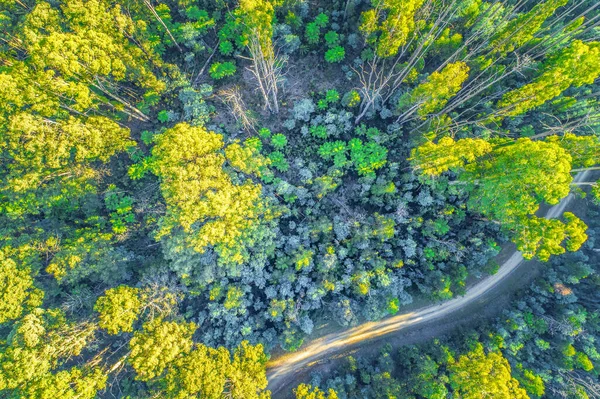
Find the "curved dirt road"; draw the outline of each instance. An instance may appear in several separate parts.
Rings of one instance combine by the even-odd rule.
[[[468,290],[464,296],[455,298],[444,303],[425,307],[409,313],[398,315],[374,322],[368,322],[355,327],[321,337],[310,342],[298,351],[271,360],[267,365],[267,376],[269,383],[269,388],[274,395],[291,382],[287,380],[293,378],[295,373],[316,361],[335,354],[363,342],[429,321],[452,315],[456,311],[468,304],[479,299],[493,288],[499,284],[522,263],[523,259],[519,251],[515,251],[500,267],[497,273],[482,280]],[[570,194],[558,204],[548,210],[545,217],[550,219],[559,217],[575,196]],[[575,175],[574,182],[584,181],[590,171],[585,171]]]

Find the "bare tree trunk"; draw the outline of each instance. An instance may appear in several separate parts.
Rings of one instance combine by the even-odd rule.
[[[224,103],[228,105],[234,117],[248,133],[256,132],[256,120],[248,115],[246,106],[242,98],[239,87],[237,86],[228,89],[221,90],[218,95]]]
[[[174,43],[179,51],[183,52],[182,48],[181,48],[168,28],[162,19],[158,14],[152,5],[149,0],[144,0],[145,5],[149,8],[157,20],[159,21],[166,31],[171,39]]]
[[[249,69],[255,77],[265,104],[265,108],[275,114],[279,112],[278,97],[278,85],[281,79],[282,73],[282,67],[284,60],[278,58],[273,47],[266,48],[262,44],[257,32],[253,33],[255,34],[250,35],[248,48],[251,55],[252,67]]]
[[[381,58],[377,56],[369,63],[367,69],[363,68],[358,73],[362,86],[361,91],[363,95],[363,100],[360,107],[358,115],[355,120],[355,124],[359,123],[366,114],[374,105],[376,101],[380,100],[384,102],[389,100],[396,92],[418,61],[422,59],[452,20],[453,15],[457,12],[457,0],[452,0],[449,5],[442,9],[429,30],[423,35],[419,37],[419,32],[413,32],[409,41],[399,51],[393,59]],[[433,12],[433,1],[429,0],[421,9],[424,15],[418,18],[428,18]],[[416,40],[416,47],[403,67],[398,72],[397,67]]]

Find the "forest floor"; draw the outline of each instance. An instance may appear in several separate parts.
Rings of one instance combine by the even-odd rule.
[[[417,308],[423,301],[410,305],[410,311],[374,322],[367,322],[354,327],[335,331],[313,339],[305,343],[298,351],[291,353],[274,353],[267,366],[267,374],[272,397],[276,399],[293,398],[292,387],[309,380],[312,372],[326,373],[340,364],[346,356],[358,354],[365,357],[374,354],[379,350],[379,345],[372,345],[383,340],[395,347],[414,344],[433,338],[438,337],[463,326],[483,321],[497,314],[510,303],[512,295],[533,280],[540,264],[534,261],[524,261],[520,253],[511,245],[507,245],[498,256],[497,261],[501,265],[497,273],[487,277],[468,288],[465,295],[445,302]],[[548,209],[545,218],[558,218],[566,209],[581,208],[580,201],[575,201],[575,195],[571,194],[558,204]],[[578,173],[574,180],[579,183],[586,180],[590,171]],[[321,334],[333,328],[331,325],[321,326],[317,333]]]

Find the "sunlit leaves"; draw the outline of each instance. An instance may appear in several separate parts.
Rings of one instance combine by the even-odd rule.
[[[485,353],[482,345],[478,343],[475,349],[465,355],[460,356],[454,364],[450,365],[449,370],[450,383],[456,394],[465,399],[480,399],[483,391],[486,393],[486,398],[493,399],[502,399],[506,398],[521,399],[526,399],[528,396],[525,390],[519,386],[519,382],[511,376],[511,369],[507,360],[503,357],[501,353],[495,352]]]
[[[207,246],[215,246],[223,253],[228,252],[234,261],[241,262],[243,243],[239,239],[245,231],[258,225],[268,211],[265,201],[261,196],[261,187],[248,179],[237,185],[232,178],[223,168],[228,158],[232,166],[243,172],[258,173],[258,169],[265,163],[253,147],[234,144],[223,151],[224,143],[221,135],[208,131],[203,127],[192,127],[186,124],[179,124],[156,137],[150,168],[161,179],[161,190],[167,203],[167,213],[161,221],[161,228],[157,237],[163,237],[179,225],[188,235],[189,242],[197,252],[204,252]]]
[[[129,344],[132,351],[128,360],[136,372],[136,379],[143,381],[148,381],[161,375],[168,364],[181,355],[190,352],[192,345],[191,338],[197,326],[193,323],[180,323],[167,321],[157,318],[145,324],[143,330],[135,333]]]
[[[469,67],[463,62],[457,62],[446,65],[440,72],[434,72],[428,77],[426,81],[417,86],[410,94],[406,95],[400,99],[399,107],[400,111],[411,106],[417,106],[419,115],[424,116],[442,109],[447,102],[461,89],[462,85],[468,78]]]
[[[19,318],[26,310],[40,305],[43,298],[43,292],[35,287],[31,276],[29,270],[25,269],[19,268],[14,260],[0,253],[0,325],[9,321]]]
[[[570,192],[573,155],[578,165],[589,165],[597,163],[599,146],[596,137],[576,137],[567,133],[563,138],[552,136],[543,141],[533,141],[529,139],[486,141],[482,139],[462,139],[455,141],[450,138],[441,138],[437,144],[428,142],[412,151],[412,163],[426,175],[436,176],[450,169],[458,173],[458,184],[463,184],[470,192],[468,207],[500,223],[513,234],[513,239],[526,258],[537,256],[542,260],[548,260],[550,256],[578,249],[587,237],[585,233],[586,226],[572,214],[565,214],[566,224],[559,220],[547,220],[534,216],[542,202],[555,205]]]
[[[297,399],[337,399],[338,397],[336,392],[332,388],[326,391],[322,391],[319,387],[313,387],[308,384],[300,384],[297,388],[293,389]]]
[[[99,314],[99,320],[98,325],[102,328],[106,329],[109,334],[117,334],[121,332],[129,332],[133,331],[133,323],[138,319],[142,306],[139,289],[126,286],[120,286],[106,291],[104,295],[98,298],[94,308]]]
[[[475,139],[463,139],[455,141],[449,137],[443,137],[436,143],[429,141],[413,150],[411,154],[411,159],[414,165],[419,169],[421,173],[432,176],[436,176],[446,171],[464,167],[468,163],[473,162],[478,158],[492,151],[492,147],[487,141]]]
[[[415,15],[424,2],[424,0],[412,0],[408,1],[394,0],[372,0],[373,8],[362,13],[360,29],[367,38],[368,41],[374,44],[378,56],[383,58],[392,56],[397,54],[399,47],[404,45],[408,40],[410,34],[415,28]]]
[[[541,74],[530,83],[506,93],[496,106],[503,109],[502,114],[509,116],[516,116],[535,108],[556,97],[571,86],[577,87],[587,84],[591,84],[600,74],[600,64],[598,60],[600,56],[600,42],[591,42],[585,43],[579,40],[574,40],[571,44],[550,57],[543,65]]]

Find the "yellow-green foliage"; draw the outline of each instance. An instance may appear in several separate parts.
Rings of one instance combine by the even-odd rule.
[[[461,139],[456,141],[449,137],[443,137],[436,143],[430,141],[412,150],[410,159],[418,170],[425,175],[436,176],[446,171],[464,167],[468,163],[474,162],[478,158],[492,151],[492,145],[485,140],[475,139]]]
[[[109,2],[97,0],[71,0],[62,2],[60,9],[45,2],[39,2],[27,16],[23,30],[24,44],[28,51],[30,63],[36,67],[54,70],[58,80],[68,81],[72,79],[87,84],[86,90],[108,83],[102,79],[118,81],[129,80],[143,88],[159,91],[165,89],[165,84],[157,79],[147,64],[148,55],[155,63],[160,61],[148,48],[143,50],[133,44],[121,31],[135,33],[140,27],[122,10],[121,5],[113,5]]]
[[[35,287],[29,270],[19,268],[13,259],[6,257],[4,253],[0,252],[0,325],[9,321],[17,319],[27,310],[40,305],[44,296],[43,292]]]
[[[102,328],[106,329],[109,334],[117,334],[121,332],[129,332],[133,331],[133,324],[137,320],[142,309],[142,302],[140,299],[140,289],[122,285],[118,287],[107,290],[104,295],[98,298],[94,308],[99,314],[99,320],[98,325]]]
[[[597,163],[600,145],[595,137],[577,137],[568,133],[562,137],[550,136],[542,141],[533,141],[527,138],[489,142],[482,139],[462,139],[455,141],[448,137],[440,139],[438,143],[428,142],[413,150],[411,157],[412,164],[425,175],[436,176],[448,170],[453,170],[459,173],[457,184],[463,184],[470,192],[468,207],[502,223],[505,228],[513,233],[513,240],[526,258],[537,257],[545,262],[552,255],[562,254],[565,250],[576,251],[587,238],[585,234],[586,225],[571,213],[565,213],[564,217],[566,221],[541,219],[535,216],[542,202],[553,205],[569,194],[572,180],[571,172],[575,158],[576,165],[591,165]]]
[[[467,64],[459,61],[459,62],[448,64],[439,72],[433,72],[427,79],[427,80],[415,88],[410,95],[410,104],[420,104],[418,112],[419,116],[424,116],[442,109],[451,98],[461,89],[462,85],[468,78],[469,68]]]
[[[397,54],[399,47],[405,45],[410,34],[415,28],[415,15],[425,0],[372,0],[373,8],[362,13],[360,29],[367,38],[368,41],[374,44],[378,56],[383,58],[392,56]]]
[[[497,104],[497,108],[504,108],[503,115],[516,116],[535,108],[556,97],[571,86],[577,87],[593,83],[600,74],[600,42],[591,42],[585,43],[579,40],[575,40],[571,44],[549,58],[545,64],[540,75],[532,82],[505,94]]]
[[[266,356],[262,345],[250,345],[247,341],[243,341],[234,351],[232,358],[228,350],[222,347],[215,349],[197,343],[190,352],[179,357],[169,365],[164,379],[165,383],[164,397],[169,398],[185,399],[193,397],[208,398],[218,398],[228,395],[235,398],[254,399],[267,399],[271,396],[265,389],[267,385],[265,370]]]
[[[56,122],[24,112],[20,112],[12,116],[0,142],[0,152],[6,160],[6,174],[3,178],[0,187],[6,196],[2,200],[2,204],[11,214],[40,213],[40,208],[60,202],[61,198],[76,198],[78,193],[89,191],[90,179],[98,175],[91,162],[98,161],[107,162],[109,158],[133,144],[129,137],[129,131],[108,118],[96,116],[78,119],[72,117]],[[73,190],[60,190],[61,186],[66,186],[74,184]],[[57,191],[62,191],[62,197],[57,196]]]
[[[569,0],[550,0],[536,4],[529,12],[520,15],[508,22],[505,27],[499,30],[494,36],[490,44],[494,52],[503,56],[510,52],[515,50],[532,40],[541,27],[545,20],[553,14],[557,8],[565,5]]]
[[[543,261],[548,261],[551,255],[559,255],[565,252],[565,248],[569,251],[577,251],[587,239],[585,232],[587,228],[584,222],[579,219],[573,214],[569,212],[565,212],[563,216],[566,223],[556,219],[547,219],[534,216],[528,217],[521,217],[515,220],[513,228],[517,233],[514,241],[519,249],[523,254],[523,258],[530,259],[536,256]],[[562,246],[563,242],[565,247]]]
[[[478,343],[475,349],[465,355],[460,356],[455,363],[449,366],[449,372],[450,384],[454,390],[456,395],[463,399],[478,399],[482,398],[482,392],[486,393],[486,398],[493,399],[528,399],[529,397],[524,389],[519,386],[519,382],[511,376],[511,368],[508,362],[500,352],[490,352],[486,354],[482,345]]]
[[[208,131],[203,127],[193,127],[182,123],[164,132],[155,139],[156,144],[152,151],[151,170],[161,179],[161,191],[167,204],[167,213],[162,220],[158,238],[168,234],[176,227],[180,227],[188,234],[189,242],[197,252],[204,252],[207,246],[214,246],[222,252],[230,252],[234,260],[241,263],[242,259],[239,248],[242,244],[240,238],[245,232],[259,224],[261,220],[270,216],[266,202],[261,196],[262,187],[248,179],[237,185],[223,168],[227,159],[231,165],[244,172],[257,172],[258,168],[267,163],[254,150],[235,144],[224,151],[224,143],[221,135]]]
[[[180,323],[167,321],[157,318],[145,324],[143,330],[135,333],[129,344],[131,351],[128,361],[134,369],[136,373],[136,379],[143,381],[148,381],[161,375],[168,364],[183,354],[189,353],[192,348],[192,336],[197,327],[194,323]]]
[[[318,387],[313,387],[308,384],[300,384],[297,388],[293,389],[297,399],[336,399],[338,398],[337,394],[332,388],[327,391],[323,391]]]
[[[253,40],[257,40],[265,58],[273,56],[273,47],[272,43],[274,10],[279,1],[265,0],[240,0],[239,7],[235,10],[235,14],[239,19],[240,24],[244,27],[244,33],[248,41]]]

